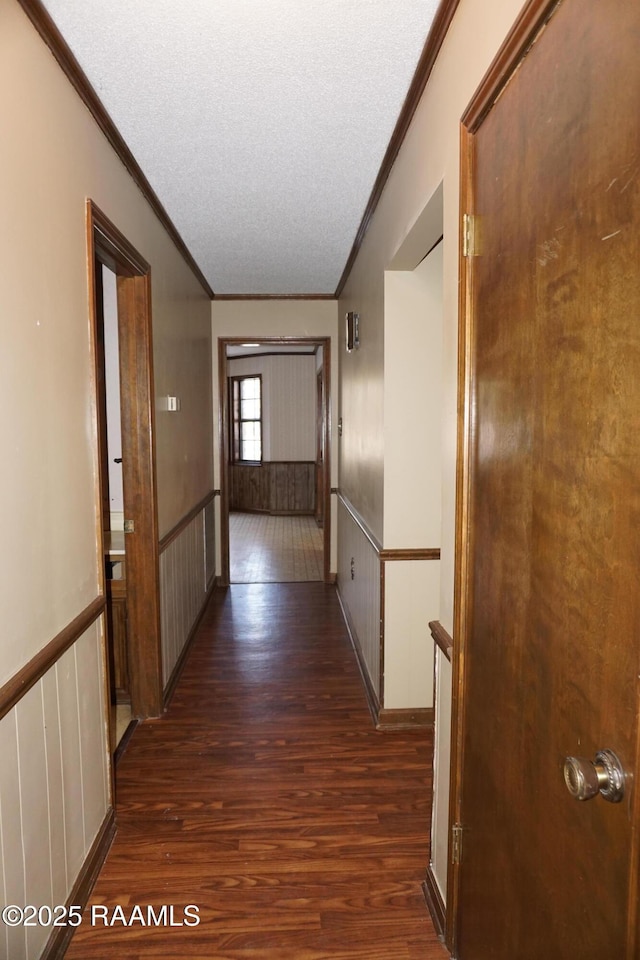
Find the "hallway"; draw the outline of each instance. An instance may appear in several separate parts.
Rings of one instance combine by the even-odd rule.
[[[86,913],[66,955],[67,960],[194,958],[215,960],[439,960],[447,956],[434,933],[420,888],[427,865],[432,736],[423,732],[378,733],[373,729],[356,663],[333,587],[308,584],[241,584],[214,593],[166,716],[139,726],[117,768],[117,836],[93,892],[92,904],[121,905],[127,918],[135,906],[173,904],[177,923],[187,903],[199,906],[199,926],[143,927],[140,923],[91,926]]]

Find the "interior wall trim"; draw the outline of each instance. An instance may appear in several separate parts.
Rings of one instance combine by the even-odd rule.
[[[446,922],[446,907],[434,877],[431,862],[427,868],[425,879],[422,885],[423,892],[427,906],[435,927],[437,933],[440,938],[444,937]]]
[[[216,301],[244,301],[267,300],[320,300],[333,301],[337,299],[335,293],[324,293],[306,294],[300,293],[298,294],[214,294],[213,299]]]
[[[358,636],[352,621],[346,605],[343,601],[340,590],[338,581],[336,588],[336,592],[350,640],[354,651],[364,687],[368,706],[374,726],[377,726],[380,704],[378,696],[371,682]]]
[[[428,624],[433,638],[436,644],[449,662],[451,662],[454,643],[453,639],[446,629],[442,625],[439,621],[432,621]]]
[[[371,530],[349,499],[338,488],[331,488],[331,494],[335,493],[353,520],[360,529],[376,552],[381,562],[391,561],[440,560],[440,548],[383,548],[379,540]]]
[[[167,548],[206,507],[214,498],[216,492],[212,489],[208,494],[191,509],[168,533],[163,536],[159,542],[159,552],[163,553]]]
[[[0,688],[0,720],[4,717],[41,678],[54,666],[57,661],[86,631],[104,612],[106,603],[105,595],[99,595],[86,608],[65,627]]]
[[[351,502],[338,488],[334,491],[343,505],[353,520],[379,555],[382,549],[382,545],[376,536],[372,532]]]
[[[380,708],[376,725],[376,729],[383,732],[422,728],[433,728],[434,722],[434,707],[427,708]]]
[[[83,865],[66,902],[66,906],[79,905],[83,911],[89,899],[90,895],[114,838],[116,830],[115,812],[113,807],[110,807]],[[72,937],[75,928],[71,926],[55,927],[39,960],[59,960],[64,954]]]
[[[66,76],[86,106],[106,138],[166,230],[187,264],[209,297],[213,299],[214,293],[208,282],[136,160],[60,32],[40,0],[18,0],[22,8],[50,50]]]
[[[380,559],[384,561],[399,561],[422,560],[440,560],[440,548],[411,548],[403,549],[385,548],[380,550]]]
[[[351,250],[335,292],[335,298],[339,299],[355,262],[393,166],[409,128],[418,105],[453,17],[460,0],[441,0],[414,74],[411,84],[385,154]]]

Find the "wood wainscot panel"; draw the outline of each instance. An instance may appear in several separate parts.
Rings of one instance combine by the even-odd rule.
[[[266,512],[269,508],[269,472],[265,464],[229,464],[230,509],[234,510]]]
[[[316,505],[315,482],[316,463],[303,461],[266,461],[261,464],[229,464],[230,490],[230,509],[252,512],[265,512],[276,515],[314,514]]]
[[[315,462],[278,461],[269,463],[271,488],[269,509],[272,514],[315,514]]]

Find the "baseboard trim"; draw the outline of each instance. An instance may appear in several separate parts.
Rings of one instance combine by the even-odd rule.
[[[376,729],[386,732],[391,731],[424,728],[433,728],[434,722],[434,708],[419,708],[393,709],[379,708]]]
[[[78,905],[84,911],[95,883],[108,853],[116,832],[115,812],[113,806],[109,810],[86,858],[66,903],[67,907]],[[59,960],[64,954],[72,937],[75,927],[55,927],[39,960]]]
[[[140,720],[134,718],[129,723],[114,752],[114,766],[117,766],[121,758],[124,754]]]
[[[444,941],[446,925],[446,907],[432,871],[431,864],[429,864],[422,887],[426,903],[437,933],[440,938]]]
[[[378,697],[374,689],[369,675],[356,631],[347,608],[343,600],[340,592],[339,585],[336,585],[336,592],[350,640],[353,648],[365,691],[368,706],[374,726],[378,724],[379,702]]]
[[[166,710],[175,691],[176,686],[183,669],[197,631],[203,618],[210,599],[217,584],[217,577],[211,583],[205,594],[204,600],[200,610],[190,630],[182,650],[174,667],[165,689],[163,700],[163,709]]]

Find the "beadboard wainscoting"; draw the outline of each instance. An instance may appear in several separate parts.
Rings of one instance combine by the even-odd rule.
[[[378,728],[382,730],[433,725],[433,682],[434,644],[428,628],[429,621],[437,618],[440,580],[440,552],[438,548],[384,549],[345,496],[338,494],[339,553],[337,585],[343,610],[360,664],[372,714]]]
[[[188,644],[201,615],[214,581],[215,541],[213,493],[197,506],[160,544],[160,589],[163,685],[166,698],[170,693]]]
[[[452,687],[451,645],[441,645],[436,639],[434,679],[434,708],[435,712],[434,731],[433,788],[432,823],[430,857],[426,879],[427,898],[434,921],[443,935],[446,925],[446,904],[448,864],[450,769],[451,743]],[[446,632],[440,627],[441,634]]]
[[[382,632],[379,545],[358,520],[345,497],[338,495],[338,561],[337,582],[338,592],[342,607],[360,665],[372,713],[376,721],[381,704],[381,656],[383,643]]]
[[[29,904],[51,907],[67,903],[70,895],[79,896],[78,879],[86,870],[94,843],[101,834],[108,845],[112,830],[105,834],[105,824],[111,824],[112,805],[106,719],[106,686],[102,641],[103,619],[99,616],[36,681],[0,721],[0,864],[0,903],[23,907]],[[27,927],[0,924],[0,957],[21,960],[39,957],[60,931],[46,924]],[[48,956],[60,956],[56,946]]]

